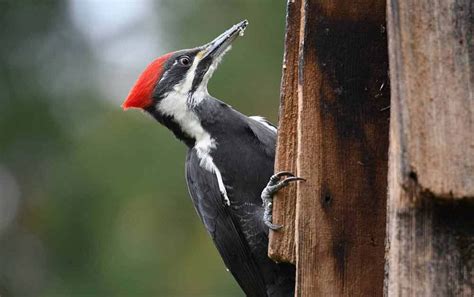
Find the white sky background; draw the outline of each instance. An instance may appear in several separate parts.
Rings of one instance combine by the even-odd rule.
[[[157,11],[153,6],[153,0],[69,0],[71,17],[75,25],[84,35],[90,44],[98,60],[97,75],[99,86],[107,99],[118,105],[124,100],[133,84],[143,69],[155,58],[164,53],[163,39],[160,32],[159,16],[155,15]]]

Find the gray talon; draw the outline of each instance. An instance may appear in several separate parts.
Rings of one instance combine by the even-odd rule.
[[[286,186],[291,182],[300,180],[305,181],[307,181],[303,178],[299,177],[291,177],[287,178],[282,181],[278,184],[276,185],[278,186],[282,185],[282,187],[280,187],[280,189],[285,186]]]
[[[294,175],[293,173],[286,171],[281,171],[283,172],[279,172],[271,176],[268,184],[270,185],[270,184],[274,185],[275,184],[279,181],[280,181],[280,178],[284,176],[289,176],[293,177]]]
[[[282,228],[283,227],[282,225],[274,224],[268,221],[266,221],[265,224],[267,226],[271,229],[275,231],[276,231]]]
[[[272,177],[276,177],[279,178],[283,176],[294,176],[294,174],[288,171],[283,171],[279,172],[273,175]]]
[[[266,226],[275,231],[280,229],[284,226],[272,223],[272,209],[273,195],[279,191],[282,188],[286,186],[291,182],[298,181],[305,181],[305,179],[300,177],[295,177],[293,173],[287,171],[283,171],[272,175],[267,185],[263,190],[261,196],[263,204],[264,209],[263,220]],[[290,176],[282,180],[280,180],[281,177],[285,177]]]

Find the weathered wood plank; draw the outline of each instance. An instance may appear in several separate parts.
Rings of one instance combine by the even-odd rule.
[[[474,223],[473,217],[474,205],[465,199],[448,203],[429,197],[418,191],[405,191],[397,186],[400,196],[395,195],[397,191],[391,185],[390,194],[387,233],[389,237],[386,296],[392,296],[469,297],[474,296]],[[417,207],[401,210],[394,207],[394,199],[421,199]]]
[[[391,108],[388,214],[387,232],[388,244],[386,292],[388,296],[474,296],[474,183],[473,70],[473,22],[472,0],[403,1],[389,0],[388,5],[388,23],[392,101]]]
[[[275,172],[282,171],[290,171],[297,175],[296,160],[297,138],[297,119],[298,115],[297,98],[298,76],[299,34],[301,0],[289,0],[287,4],[287,18],[285,42],[285,50],[282,71],[281,94],[279,125],[278,140],[277,145],[275,167]],[[285,226],[277,232],[270,231],[269,256],[276,261],[295,263],[295,228],[296,192],[296,185],[293,185],[280,191],[275,197],[273,209],[273,222]]]
[[[300,59],[298,114],[298,143],[297,170],[299,175],[307,178],[307,182],[299,184],[297,190],[296,231],[297,296],[381,296],[383,290],[385,221],[387,173],[389,98],[387,73],[388,69],[387,45],[385,29],[385,1],[357,1],[307,0],[302,5],[302,47]]]
[[[474,196],[474,91],[473,6],[471,0],[389,0],[390,56],[392,84],[393,119],[392,140],[399,153],[395,166],[400,170],[399,182],[405,185],[415,181],[420,188],[440,198],[454,199]]]

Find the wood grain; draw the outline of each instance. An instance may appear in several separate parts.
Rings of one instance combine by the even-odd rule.
[[[390,54],[392,85],[392,142],[399,154],[395,156],[394,165],[400,172],[398,182],[408,187],[413,180],[422,190],[442,199],[460,199],[474,196],[474,73],[473,24],[474,14],[472,0],[389,0]]]
[[[473,103],[473,11],[472,1],[468,0],[410,0],[404,1],[388,0],[388,24],[392,102],[391,107],[388,217],[387,230],[388,242],[386,292],[388,296],[474,296],[474,170]]]
[[[381,296],[383,291],[384,263],[384,246],[386,201],[389,103],[387,42],[386,38],[384,1],[352,1],[308,0],[302,3],[298,98],[298,139],[297,170],[299,175],[307,178],[307,182],[299,184],[297,189],[296,232],[297,296]]]
[[[281,95],[278,138],[276,151],[275,172],[284,171],[289,171],[298,174],[296,166],[297,132],[297,124],[298,110],[297,99],[298,77],[299,33],[301,0],[289,0],[287,4],[287,17],[284,58],[282,70]],[[295,221],[296,199],[296,185],[294,184],[280,191],[275,197],[273,209],[273,222],[284,226],[276,232],[270,230],[269,256],[276,261],[283,262],[295,263]]]

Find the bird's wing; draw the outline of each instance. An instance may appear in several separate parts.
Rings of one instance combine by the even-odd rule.
[[[192,148],[188,153],[186,164],[186,175],[188,188],[196,209],[207,230],[210,234],[225,264],[237,281],[247,296],[254,297],[260,297],[267,296],[266,292],[264,279],[259,270],[256,262],[251,253],[247,242],[229,206],[225,205],[224,200],[220,193],[218,183],[215,175],[200,166],[198,157]]]
[[[271,162],[270,167],[273,168],[273,161],[275,154],[276,143],[277,129],[274,125],[262,117],[258,116],[249,116],[248,119],[247,124],[254,135],[258,139],[261,144],[261,147],[265,149],[265,153],[271,156]]]

